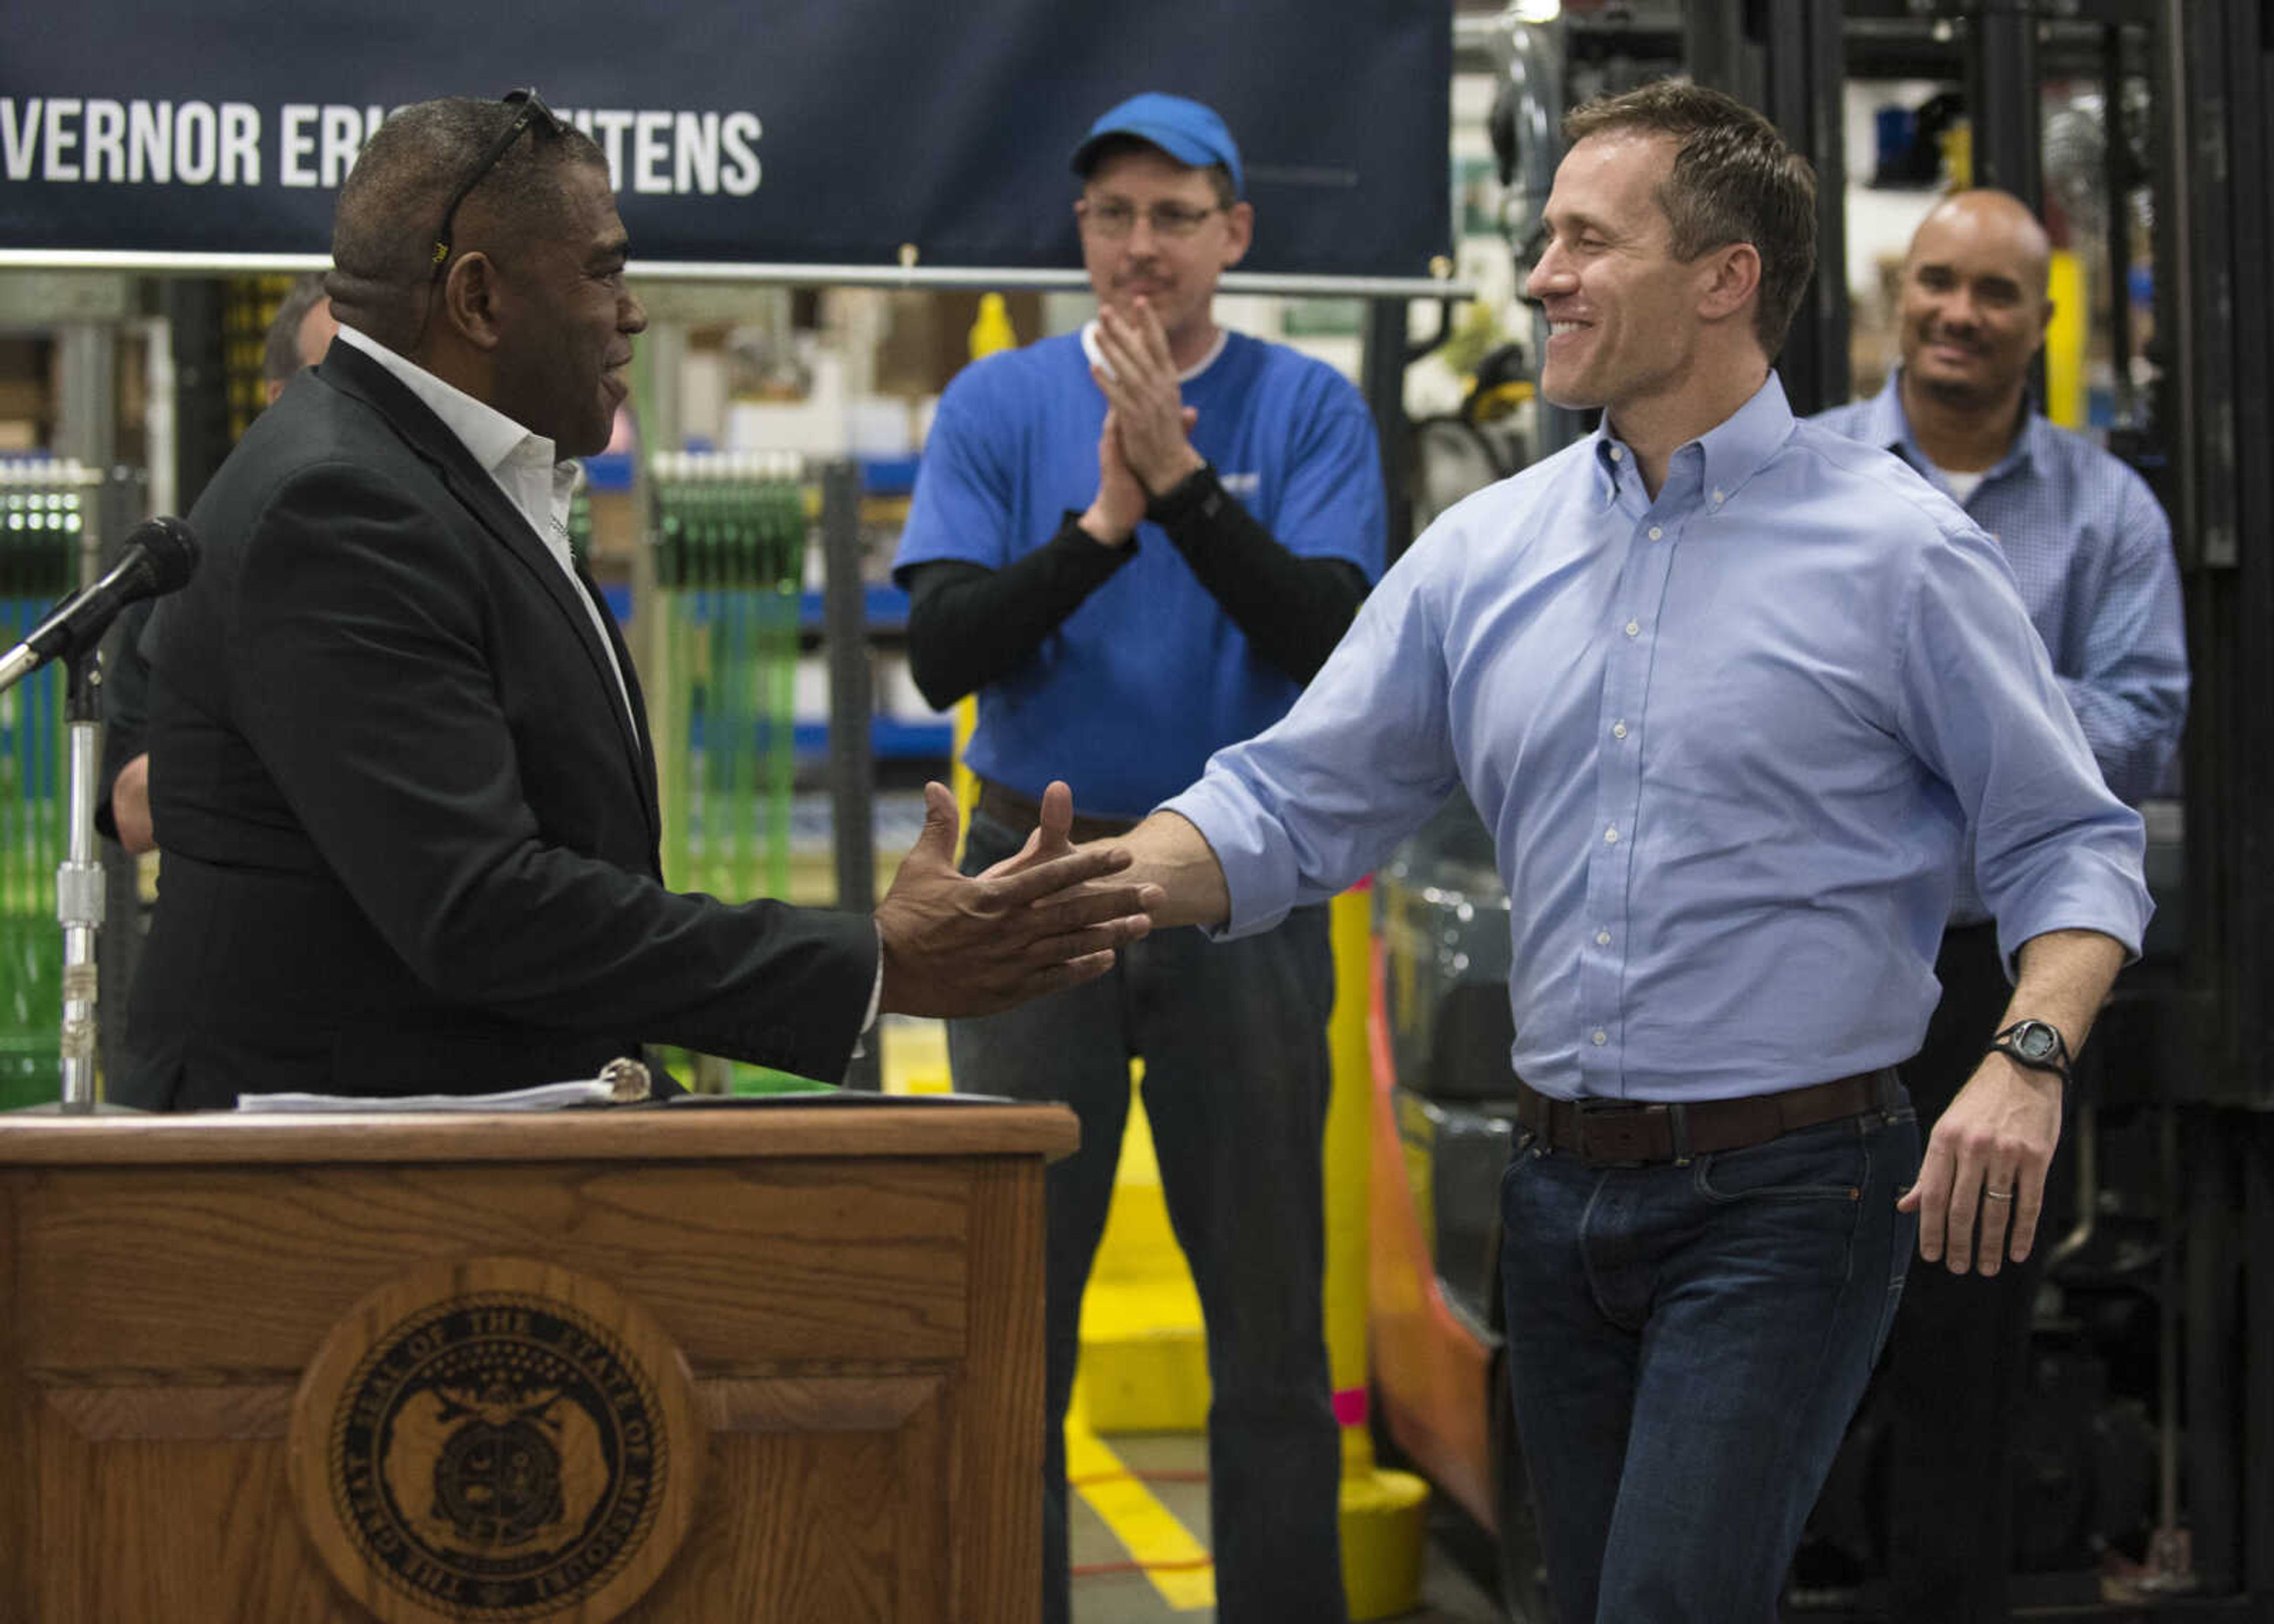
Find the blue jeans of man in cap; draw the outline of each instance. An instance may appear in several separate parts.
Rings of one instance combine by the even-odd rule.
[[[1345,1616],[1338,1543],[1340,1441],[1331,1402],[1322,1330],[1322,1139],[1329,1086],[1325,1033],[1334,988],[1325,910],[1313,906],[1258,936],[1212,944],[1193,928],[1161,931],[1126,949],[1108,976],[994,1017],[949,1023],[950,1064],[959,1090],[1068,1102],[1081,1121],[1081,1148],[1047,1174],[1047,1374],[1043,1620],[1061,1624],[1068,1618],[1067,1491],[1063,1433],[1076,1363],[1080,1306],[1111,1199],[1130,1099],[1129,1058],[1145,1058],[1142,1091],[1170,1218],[1192,1269],[1205,1317],[1210,1378],[1209,1492],[1218,1617],[1225,1624],[1339,1624]],[[1026,834],[980,815],[971,821],[963,868],[972,874],[1017,850]]]
[[[1907,1099],[1894,1108],[1789,1132],[1763,1144],[1675,1165],[1590,1168],[1570,1152],[1547,1152],[1527,1136],[1502,1177],[1502,1264],[1513,1409],[1532,1489],[1554,1601],[1562,1624],[1773,1624],[1791,1556],[1889,1327],[1916,1240],[1916,1218],[1895,1211],[1896,1198],[1918,1175],[1920,1137]]]

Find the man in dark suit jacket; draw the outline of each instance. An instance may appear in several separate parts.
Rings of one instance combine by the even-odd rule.
[[[167,857],[153,929],[129,1012],[136,1070],[113,1098],[175,1109],[227,1105],[237,1094],[305,1089],[355,1094],[478,1092],[583,1075],[658,1041],[833,1079],[877,1009],[939,1014],[991,1009],[1103,973],[1116,945],[1143,933],[1145,891],[1097,883],[1126,859],[966,881],[953,869],[953,802],[932,785],[926,831],[873,918],[672,893],[660,882],[654,762],[629,655],[564,545],[569,458],[606,445],[644,312],[622,281],[627,245],[599,151],[531,98],[425,103],[395,115],[373,140],[340,196],[329,291],[343,332],[321,364],[254,425],[190,515],[206,552],[193,583],[162,607],[152,628],[154,819]]]

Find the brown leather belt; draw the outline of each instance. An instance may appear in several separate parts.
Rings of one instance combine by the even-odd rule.
[[[1542,1094],[1517,1079],[1516,1121],[1550,1150],[1574,1152],[1591,1168],[1686,1164],[1696,1156],[1742,1149],[1767,1142],[1787,1132],[1870,1112],[1892,1110],[1901,1098],[1900,1080],[1892,1067],[1823,1083],[1759,1096],[1677,1103],[1595,1100],[1566,1101]]]
[[[1041,811],[1038,803],[994,781],[981,779],[976,806],[977,812],[1022,834],[1039,825]],[[1090,816],[1076,812],[1072,820],[1071,838],[1077,843],[1116,838],[1134,829],[1137,820]]]

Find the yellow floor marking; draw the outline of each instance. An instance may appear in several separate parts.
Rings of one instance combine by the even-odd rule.
[[[1214,1607],[1216,1600],[1212,1560],[1207,1549],[1166,1509],[1141,1481],[1131,1474],[1110,1447],[1080,1422],[1070,1418],[1065,1429],[1069,1484],[1106,1524],[1172,1611],[1186,1612]]]

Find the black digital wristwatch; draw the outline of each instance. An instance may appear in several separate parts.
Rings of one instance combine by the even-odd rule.
[[[2072,1059],[2060,1030],[2046,1021],[2025,1018],[1999,1032],[1989,1045],[1992,1050],[2004,1054],[2021,1066],[2057,1075],[2067,1084],[2072,1080]]]

